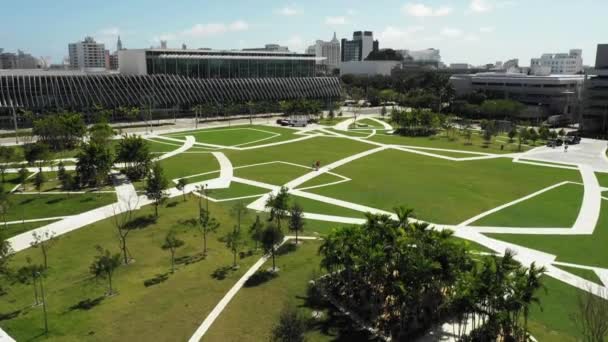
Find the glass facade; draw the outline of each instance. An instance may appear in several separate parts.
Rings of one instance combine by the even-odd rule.
[[[206,79],[259,78],[278,78],[315,77],[316,65],[313,55],[275,54],[258,54],[199,52],[147,51],[146,56],[147,75],[164,74],[175,75]]]

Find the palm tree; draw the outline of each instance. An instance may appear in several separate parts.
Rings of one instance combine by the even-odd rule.
[[[546,288],[542,281],[542,277],[546,271],[545,266],[537,267],[534,261],[530,266],[526,273],[525,278],[525,285],[522,290],[522,294],[521,298],[523,307],[524,323],[524,332],[525,336],[527,336],[530,305],[533,304],[541,305],[539,297],[535,295],[539,289],[543,289],[546,293]]]
[[[398,227],[403,228],[407,227],[409,223],[409,219],[413,217],[414,210],[403,206],[398,206],[400,207],[395,207],[393,210],[397,216],[398,220],[397,219]]]

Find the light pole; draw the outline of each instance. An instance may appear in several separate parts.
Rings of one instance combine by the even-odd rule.
[[[19,144],[18,131],[18,127],[17,118],[16,109],[12,102],[11,103],[12,111],[14,124],[15,134],[16,144]]]

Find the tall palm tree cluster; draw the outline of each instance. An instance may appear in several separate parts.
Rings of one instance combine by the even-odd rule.
[[[453,231],[432,229],[427,223],[411,222],[412,209],[396,208],[398,220],[394,220],[390,216],[367,214],[367,222],[360,226],[350,226],[335,230],[327,237],[320,248],[321,266],[329,272],[329,276],[322,278],[319,284],[345,306],[366,320],[382,334],[396,340],[410,340],[425,333],[432,326],[443,321],[455,319],[460,340],[490,341],[500,339],[518,341],[524,341],[528,314],[531,304],[539,302],[536,291],[542,287],[541,279],[544,269],[533,266],[527,270],[513,259],[513,254],[509,251],[503,258],[493,256],[474,259],[464,244],[453,237]],[[464,326],[467,321],[474,321],[471,336],[466,336]]]

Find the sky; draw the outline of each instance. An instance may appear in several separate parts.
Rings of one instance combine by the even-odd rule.
[[[267,43],[277,43],[288,46],[292,51],[302,52],[317,39],[330,40],[335,31],[340,38],[351,38],[354,30],[373,31],[382,48],[405,49],[414,50],[432,48],[440,49],[444,63],[466,63],[478,65],[519,58],[521,65],[529,65],[530,58],[539,57],[542,53],[565,52],[572,48],[583,49],[584,65],[594,65],[597,43],[608,43],[607,0],[366,0],[310,0],[302,1],[248,0],[109,0],[98,1],[66,0],[43,1],[37,0],[4,1],[0,15],[0,47],[7,51],[21,49],[38,57],[50,58],[54,63],[60,62],[67,54],[68,43],[81,40],[86,36],[92,36],[114,52],[117,39],[120,34],[125,48],[145,48],[158,45],[161,39],[168,40],[169,47],[179,48],[183,42],[190,48],[237,49],[262,46]]]

